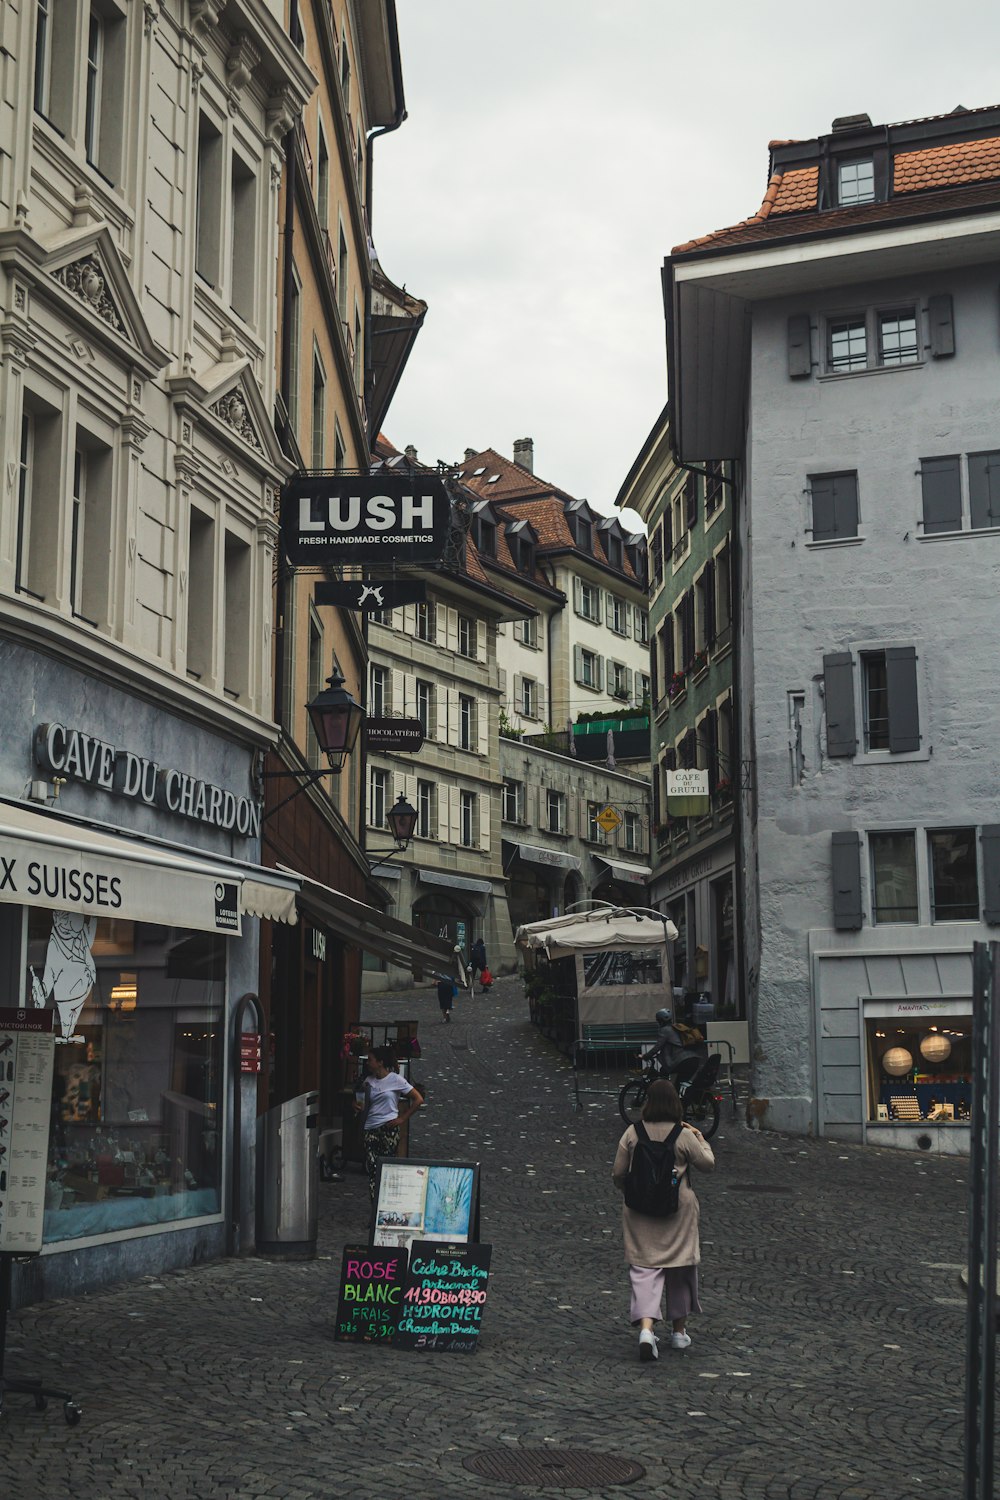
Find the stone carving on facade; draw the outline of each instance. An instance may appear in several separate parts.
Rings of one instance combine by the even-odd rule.
[[[210,407],[210,411],[252,448],[258,452],[263,452],[262,443],[250,419],[247,403],[237,388],[223,396]]]
[[[27,297],[26,290],[22,285],[15,285],[14,292],[14,306],[15,310],[22,311],[26,310]]]
[[[254,72],[260,61],[260,54],[246,33],[239,33],[236,37],[226,59],[226,72],[229,108],[231,113],[238,112],[240,96],[251,80]]]
[[[109,293],[107,279],[99,261],[91,254],[60,268],[54,274],[55,279],[117,333],[126,333],[125,325],[117,308]]]
[[[162,7],[162,0],[144,0],[144,18],[143,22],[144,34],[148,37],[159,18]]]
[[[217,25],[225,6],[225,0],[189,0],[189,6],[192,29],[196,37],[204,37]]]
[[[285,136],[293,128],[299,113],[290,90],[286,88],[279,93],[271,96],[268,102],[266,114],[266,125],[268,138],[274,145],[280,145]]]

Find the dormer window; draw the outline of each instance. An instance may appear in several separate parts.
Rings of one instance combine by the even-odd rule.
[[[473,510],[471,524],[471,534],[478,551],[483,555],[490,557],[497,557],[497,524],[488,503],[482,501]]]
[[[875,188],[874,160],[870,157],[848,161],[843,161],[838,164],[837,175],[839,207],[874,202],[876,197]]]
[[[608,561],[611,566],[619,570],[623,568],[623,546],[622,539],[613,533],[606,537]]]
[[[535,552],[537,537],[532,527],[525,520],[507,525],[506,536],[514,566],[517,571],[524,574],[533,574],[535,569]]]

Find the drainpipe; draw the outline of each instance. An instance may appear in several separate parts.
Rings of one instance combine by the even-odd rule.
[[[395,0],[387,0],[387,21],[391,42],[391,64],[397,104],[393,120],[388,124],[370,131],[367,137],[365,152],[365,194],[364,209],[371,252],[366,248],[366,253],[371,254],[374,249],[372,218],[373,147],[375,140],[400,128],[407,118],[398,41],[398,32]],[[362,389],[362,397],[369,390],[372,370],[372,310],[371,269],[369,265],[365,304],[365,350]],[[377,434],[366,434],[369,445]]]
[[[292,334],[290,310],[294,286],[293,262],[294,224],[294,207],[296,188],[295,136],[293,130],[286,134],[283,144],[285,160],[286,184],[283,261],[282,315],[279,388],[287,415],[291,384]],[[285,664],[286,562],[279,545],[278,563],[276,579],[275,626],[274,718],[283,727],[283,703],[285,687]],[[292,451],[290,422],[286,414],[284,430],[281,435],[282,445],[286,452]]]

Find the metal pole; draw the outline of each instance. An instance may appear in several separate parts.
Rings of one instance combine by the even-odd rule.
[[[967,1341],[965,1419],[965,1463],[963,1500],[993,1500],[998,1182],[998,1119],[1000,1115],[1000,943],[975,943],[973,957],[972,1093],[970,1161]]]

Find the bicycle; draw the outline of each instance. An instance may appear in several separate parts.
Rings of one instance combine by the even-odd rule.
[[[682,1103],[683,1119],[697,1128],[706,1139],[710,1139],[717,1129],[720,1122],[721,1094],[716,1091],[722,1059],[716,1053],[696,1068],[689,1078],[677,1083],[677,1089]],[[618,1095],[619,1113],[626,1124],[634,1124],[639,1120],[650,1086],[661,1074],[655,1066],[649,1065],[623,1086]]]

